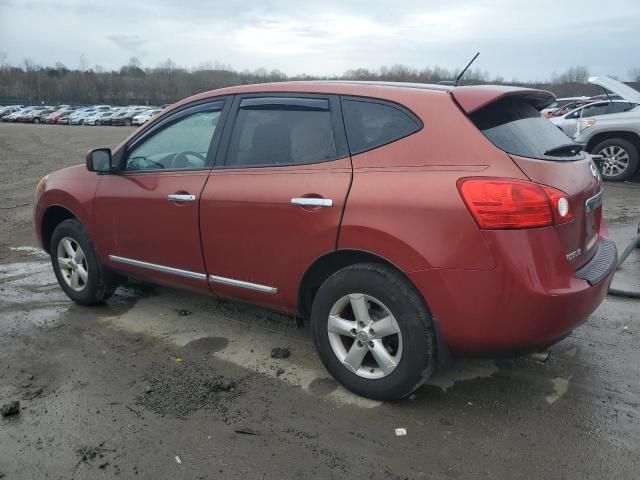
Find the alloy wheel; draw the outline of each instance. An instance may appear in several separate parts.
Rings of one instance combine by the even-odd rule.
[[[608,177],[614,177],[622,175],[629,167],[630,158],[628,152],[622,147],[615,145],[611,145],[602,149],[598,154],[603,156],[604,160],[602,164],[602,173]]]
[[[80,245],[71,237],[63,237],[59,243],[57,250],[58,263],[62,277],[66,284],[72,289],[79,292],[85,288],[88,280],[88,263],[84,252]]]
[[[361,377],[368,379],[377,379],[385,377],[391,374],[399,364],[402,354],[402,335],[397,322],[391,311],[380,301],[371,296],[359,293],[355,293],[340,298],[331,308],[327,325],[329,340],[334,353],[341,363],[352,372]]]

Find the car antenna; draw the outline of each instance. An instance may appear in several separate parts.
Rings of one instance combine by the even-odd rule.
[[[477,52],[475,55],[468,63],[460,73],[457,78],[453,81],[449,80],[439,81],[438,84],[445,85],[455,86],[459,86],[460,81],[466,72],[476,59],[479,56],[480,52]]]

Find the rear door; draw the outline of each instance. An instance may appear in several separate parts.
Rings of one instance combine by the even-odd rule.
[[[336,97],[319,95],[263,94],[236,98],[229,122],[232,128],[226,129],[220,155],[201,197],[201,229],[204,258],[212,289],[219,294],[285,308],[295,312],[297,306],[297,290],[305,270],[319,257],[335,249],[341,217],[351,180],[352,171],[342,124],[339,101]]]

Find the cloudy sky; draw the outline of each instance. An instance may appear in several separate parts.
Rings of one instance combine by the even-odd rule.
[[[9,63],[18,64],[27,57],[39,64],[53,64],[58,61],[77,69],[83,58],[89,66],[100,65],[105,69],[118,68],[134,55],[146,66],[155,66],[170,58],[179,66],[194,67],[204,63],[217,61],[239,70],[262,67],[279,69],[288,74],[335,75],[356,67],[376,68],[382,65],[402,64],[418,68],[437,65],[448,68],[461,67],[478,50],[482,53],[475,66],[506,79],[542,80],[573,65],[586,65],[593,74],[611,74],[626,79],[631,68],[640,67],[640,0],[439,0],[369,1],[329,0],[315,1],[293,0],[242,1],[190,0],[0,0],[0,51],[6,52]]]

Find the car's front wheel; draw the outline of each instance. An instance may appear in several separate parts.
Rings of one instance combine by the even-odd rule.
[[[603,179],[613,181],[622,181],[627,179],[633,175],[638,169],[639,163],[639,153],[637,147],[629,141],[622,139],[609,139],[600,143],[593,148],[592,153],[602,156],[601,171]]]
[[[82,305],[92,305],[102,302],[112,295],[116,285],[114,276],[102,264],[91,240],[83,225],[75,219],[70,219],[62,222],[57,226],[52,235],[50,249],[53,268],[58,281],[65,293],[75,302]]]
[[[311,318],[314,341],[321,360],[327,369],[344,387],[364,397],[388,401],[400,399],[412,393],[433,373],[436,361],[436,342],[431,315],[421,296],[415,288],[403,275],[391,268],[380,264],[368,263],[354,265],[339,271],[328,278],[320,288],[313,302]]]

